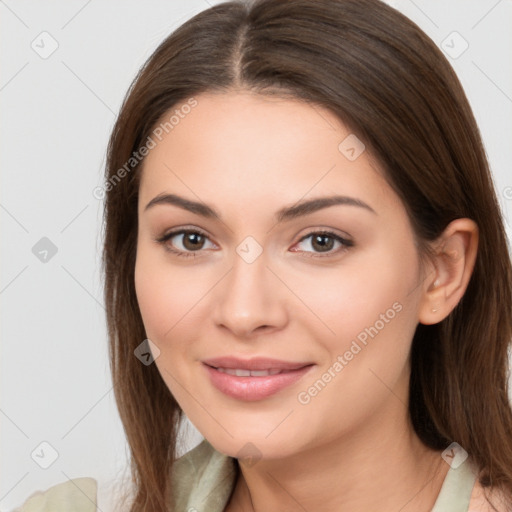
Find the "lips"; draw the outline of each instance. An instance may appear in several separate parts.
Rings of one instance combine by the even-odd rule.
[[[266,358],[255,358],[247,360],[231,357],[223,357],[203,361],[203,365],[207,372],[214,387],[226,395],[239,400],[250,401],[262,400],[293,384],[303,377],[314,365],[309,362],[292,362]]]

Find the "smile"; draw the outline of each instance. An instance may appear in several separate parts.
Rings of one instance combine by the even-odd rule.
[[[203,366],[208,374],[211,384],[218,390],[229,397],[244,401],[256,401],[266,399],[298,381],[315,366],[312,362],[298,363],[282,361],[266,358],[257,358],[249,360],[245,360],[229,357],[203,361]]]
[[[279,374],[283,372],[283,370],[276,369],[264,370],[252,370],[254,371],[243,369],[220,368],[216,368],[217,371],[228,374],[229,375],[233,375],[239,377],[260,377]]]

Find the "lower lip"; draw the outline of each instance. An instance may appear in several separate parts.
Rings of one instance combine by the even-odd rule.
[[[259,377],[239,377],[221,372],[214,368],[207,365],[204,365],[209,374],[212,384],[219,390],[225,394],[233,398],[246,401],[256,401],[264,399],[295,383],[305,375],[314,365],[310,365],[296,370],[287,371],[279,374]]]

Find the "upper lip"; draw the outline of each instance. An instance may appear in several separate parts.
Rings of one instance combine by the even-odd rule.
[[[309,362],[292,362],[263,357],[257,357],[249,359],[242,359],[230,356],[202,360],[202,362],[207,365],[215,368],[238,369],[251,370],[255,371],[272,369],[287,370],[295,370],[314,364]]]

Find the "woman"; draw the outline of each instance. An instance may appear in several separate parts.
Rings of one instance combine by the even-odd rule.
[[[512,274],[505,233],[478,129],[459,81],[440,51],[411,21],[378,0],[264,0],[220,4],[193,17],[165,40],[146,63],[129,90],[110,141],[106,177],[104,269],[114,391],[131,450],[134,488],[123,509],[132,511],[206,511],[351,510],[511,511],[512,505],[512,416],[507,391],[507,352],[511,337]],[[206,440],[176,462],[177,428],[184,411]]]

